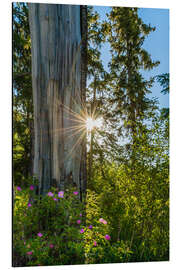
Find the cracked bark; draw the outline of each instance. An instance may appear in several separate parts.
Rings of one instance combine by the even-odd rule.
[[[79,115],[82,108],[82,103],[85,103],[85,83],[86,79],[85,50],[85,42],[82,38],[81,28],[81,24],[84,25],[82,19],[84,15],[80,17],[81,12],[85,12],[77,5],[36,4],[29,4],[29,18],[32,48],[32,76],[33,92],[34,114],[35,140],[33,174],[39,179],[39,194],[44,195],[52,185],[60,189],[64,189],[69,184],[76,186],[80,193],[85,191],[86,173],[86,164],[85,137],[81,137],[82,131],[77,132],[77,134],[73,134],[73,131],[69,132],[64,132],[78,125],[77,118],[70,113],[72,111]]]

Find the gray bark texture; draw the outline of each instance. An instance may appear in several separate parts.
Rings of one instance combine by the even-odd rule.
[[[39,194],[43,195],[46,194],[50,187],[54,186],[62,190],[69,184],[76,186],[80,193],[85,192],[86,184],[86,157],[85,130],[81,129],[82,124],[77,116],[80,115],[85,103],[86,65],[86,34],[81,30],[86,29],[86,7],[75,5],[45,4],[35,4],[33,3],[29,5],[29,16],[32,50],[32,75],[33,91],[34,113],[34,124],[35,138],[34,155],[33,174],[39,179]]]

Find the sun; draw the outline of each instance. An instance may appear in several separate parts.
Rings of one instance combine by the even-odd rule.
[[[94,120],[92,118],[88,117],[86,120],[86,127],[88,131],[91,131],[94,127]]]
[[[102,126],[102,118],[92,119],[94,118],[88,117],[86,120],[86,127],[88,131],[92,131],[93,128],[101,128]]]

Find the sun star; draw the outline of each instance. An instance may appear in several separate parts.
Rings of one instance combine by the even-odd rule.
[[[88,131],[92,131],[93,128],[101,128],[102,126],[102,118],[92,119],[94,118],[88,117],[86,120],[86,127]]]

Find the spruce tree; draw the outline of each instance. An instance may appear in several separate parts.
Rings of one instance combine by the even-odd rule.
[[[104,23],[104,28],[108,36],[108,40],[111,46],[111,62],[109,63],[111,78],[110,84],[113,94],[110,101],[113,107],[113,114],[116,118],[119,116],[120,127],[124,130],[125,135],[128,136],[130,144],[127,143],[131,158],[135,153],[136,137],[141,133],[141,129],[140,129],[142,122],[146,117],[147,112],[154,108],[155,102],[147,97],[153,82],[153,77],[149,80],[144,79],[142,75],[142,70],[150,70],[160,63],[157,61],[152,61],[150,54],[142,47],[145,39],[155,28],[145,24],[138,15],[138,8],[117,7],[113,7],[108,17],[108,23]]]

